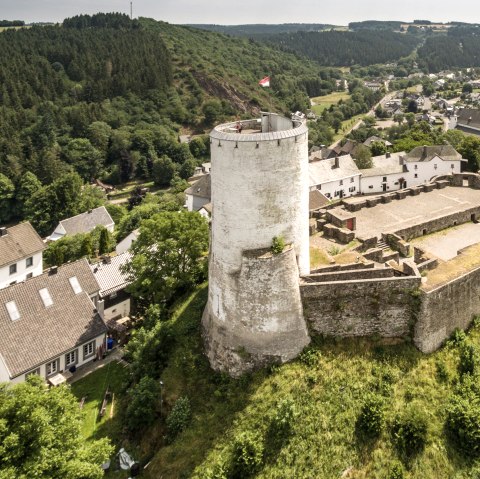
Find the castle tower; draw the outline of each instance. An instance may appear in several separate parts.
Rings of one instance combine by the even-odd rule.
[[[209,266],[209,297],[202,321],[207,355],[213,368],[235,375],[272,362],[283,362],[294,358],[310,340],[304,319],[299,287],[299,276],[309,274],[308,187],[308,131],[305,124],[270,113],[263,113],[260,120],[241,121],[241,131],[237,122],[217,126],[211,133],[211,179],[212,219]],[[273,237],[282,237],[287,245],[282,253],[272,254],[271,249]]]

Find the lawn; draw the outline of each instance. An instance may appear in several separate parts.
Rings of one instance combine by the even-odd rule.
[[[360,114],[342,122],[342,125],[340,129],[337,134],[334,135],[334,142],[338,141],[339,140],[344,137],[349,130],[360,120],[366,115],[364,114]]]
[[[245,433],[255,435],[265,448],[261,466],[253,477],[270,478],[383,479],[395,477],[406,479],[474,479],[476,464],[468,457],[462,456],[450,443],[444,432],[445,412],[451,394],[458,380],[458,348],[446,348],[430,355],[421,354],[411,343],[378,339],[315,339],[313,345],[296,360],[287,364],[268,368],[235,380],[212,371],[203,353],[200,320],[206,299],[206,287],[202,286],[190,296],[172,318],[176,347],[162,376],[165,386],[165,416],[169,412],[176,398],[187,395],[190,399],[193,414],[188,426],[171,444],[158,444],[156,453],[142,478],[224,478],[223,467],[230,460],[234,439]],[[428,440],[424,451],[408,463],[401,465],[403,476],[391,475],[395,464],[402,464],[392,441],[391,426],[396,416],[408,406],[413,405],[428,417]],[[373,391],[384,396],[387,405],[385,427],[377,441],[365,442],[356,432],[356,421],[366,394]],[[293,402],[295,417],[288,439],[279,448],[269,441],[268,430],[275,412],[284,399]],[[471,342],[480,346],[480,329],[474,328],[468,337]]]
[[[116,407],[119,403],[119,398],[121,391],[122,385],[127,378],[128,370],[122,365],[113,361],[103,367],[72,384],[71,387],[72,393],[77,397],[79,401],[84,397],[86,398],[83,408],[84,418],[82,433],[86,440],[98,439],[102,437],[109,437],[114,445],[117,443],[120,437],[122,427],[117,418],[117,411]],[[99,417],[99,412],[107,386],[114,395],[114,401],[113,412],[110,401],[103,417]]]
[[[326,109],[330,108],[330,106],[337,104],[341,100],[346,100],[350,98],[350,94],[345,91],[340,92],[336,92],[323,96],[312,98],[311,99],[313,105],[312,109],[316,115],[320,114]]]

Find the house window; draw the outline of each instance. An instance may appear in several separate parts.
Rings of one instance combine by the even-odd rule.
[[[117,297],[117,292],[114,292],[110,294],[110,299],[113,299]]]
[[[317,188],[319,190],[321,190],[321,185],[318,185]]]
[[[46,373],[47,377],[57,373],[59,369],[59,361],[60,360],[56,359],[55,360],[46,364]]]
[[[414,174],[414,178],[418,178],[418,174]]]
[[[418,169],[418,165],[414,165],[414,169],[417,170]]]
[[[52,305],[53,303],[53,301],[47,288],[43,288],[39,290],[39,293],[43,302],[45,307],[48,307]]]
[[[354,182],[354,178],[352,177],[350,180],[351,184],[352,183]]]
[[[437,169],[437,164],[434,164],[434,169]]]
[[[342,186],[343,184],[343,180],[340,180],[339,185]]]
[[[68,368],[76,364],[77,360],[77,350],[73,350],[65,355],[65,367]]]
[[[11,275],[16,273],[17,271],[17,266],[16,264],[12,264],[11,266],[10,264],[9,270],[9,274]]]
[[[33,264],[33,257],[30,257],[26,259],[26,268],[31,267]]]
[[[33,277],[33,273],[29,273],[26,275],[26,279],[32,278]]]
[[[387,177],[383,177],[383,182],[386,182],[387,181]]]
[[[95,350],[95,341],[91,341],[83,346],[83,358],[85,359],[93,355]]]
[[[373,185],[369,185],[369,189],[373,189]]]
[[[454,164],[451,164],[451,168],[454,169]]]
[[[73,290],[75,294],[78,294],[82,292],[82,289],[80,285],[76,276],[72,276],[74,277],[69,278],[69,281]]]

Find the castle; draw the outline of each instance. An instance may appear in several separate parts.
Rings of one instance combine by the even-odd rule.
[[[207,356],[213,368],[235,376],[270,363],[285,362],[297,356],[314,335],[349,337],[358,336],[409,337],[421,351],[430,352],[439,347],[455,328],[467,328],[475,314],[480,313],[480,245],[472,239],[459,245],[462,250],[447,259],[438,258],[416,239],[450,227],[475,223],[480,214],[480,175],[453,173],[442,177],[435,177],[425,184],[377,196],[357,197],[313,211],[308,208],[308,131],[305,123],[262,112],[262,118],[217,126],[211,133],[211,172],[212,218],[209,263],[209,295],[202,321]],[[329,264],[310,270],[310,234],[323,230],[323,238],[355,245],[353,261]],[[282,252],[271,250],[274,237],[286,241]]]

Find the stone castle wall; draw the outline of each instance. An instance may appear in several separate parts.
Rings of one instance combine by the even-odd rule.
[[[363,336],[378,335],[384,337],[401,337],[410,335],[413,327],[412,320],[412,301],[421,282],[421,276],[378,278],[348,281],[307,284],[301,285],[301,292],[305,315],[311,334],[346,337],[351,336]]]

